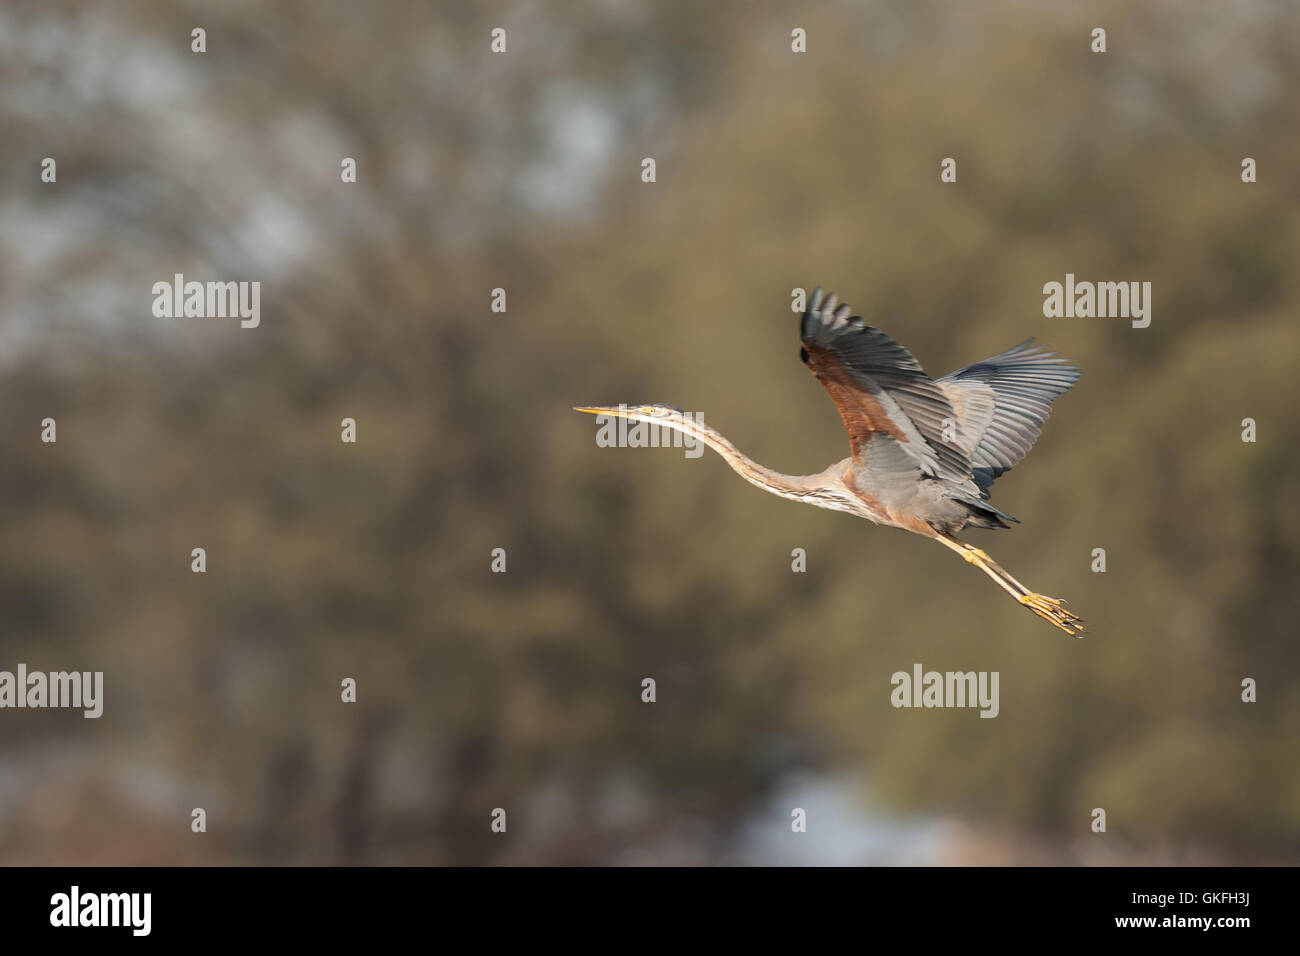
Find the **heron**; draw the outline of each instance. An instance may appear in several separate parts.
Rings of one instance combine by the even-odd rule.
[[[936,540],[982,570],[1018,602],[1073,637],[1083,636],[1083,621],[1060,600],[1030,590],[982,550],[954,536],[964,528],[1005,529],[1019,521],[988,502],[993,482],[1022,460],[1039,437],[1053,401],[1074,386],[1081,371],[1063,357],[1029,339],[997,355],[932,380],[906,348],[818,286],[808,300],[800,322],[800,358],[830,395],[849,435],[850,456],[813,475],[787,475],[765,468],[742,453],[721,433],[673,405],[574,406],[574,411],[627,418],[691,435],[718,453],[746,481],[783,498],[847,513]]]

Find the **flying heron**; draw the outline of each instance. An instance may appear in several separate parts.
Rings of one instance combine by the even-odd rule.
[[[781,497],[839,511],[935,539],[984,571],[1018,602],[1074,637],[1082,634],[1084,622],[1059,600],[1029,590],[983,551],[953,536],[964,528],[1008,528],[1016,520],[988,502],[992,483],[1025,456],[1038,437],[1054,400],[1072,387],[1081,371],[1056,353],[1032,346],[1032,338],[996,356],[932,380],[903,346],[817,287],[801,317],[801,359],[830,394],[849,433],[851,456],[816,474],[796,476],[777,473],[751,460],[718,432],[675,407],[663,404],[575,407],[576,411],[622,417],[675,430],[706,443],[748,482]]]

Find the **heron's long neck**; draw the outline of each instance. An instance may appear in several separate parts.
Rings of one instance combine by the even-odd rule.
[[[818,489],[816,479],[822,476],[800,476],[784,474],[765,467],[742,453],[723,435],[701,421],[689,421],[680,424],[675,422],[666,424],[705,443],[723,457],[732,469],[748,481],[766,491],[789,499],[807,501],[810,495]]]

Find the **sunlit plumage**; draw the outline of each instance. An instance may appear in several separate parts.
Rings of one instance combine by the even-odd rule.
[[[742,454],[717,431],[672,406],[657,404],[633,406],[583,406],[576,410],[648,422],[691,435],[713,448],[745,479],[779,496],[861,516],[874,522],[934,538],[979,567],[1022,604],[1071,635],[1081,635],[1083,622],[1058,600],[1029,590],[980,550],[953,537],[965,527],[1005,528],[1017,520],[988,502],[993,481],[1018,463],[1037,440],[1054,400],[1072,387],[1081,372],[1066,360],[1027,341],[993,357],[935,379],[928,377],[910,351],[819,288],[813,293],[801,318],[801,358],[834,400],[850,438],[850,456],[815,475],[793,476],[770,471]]]

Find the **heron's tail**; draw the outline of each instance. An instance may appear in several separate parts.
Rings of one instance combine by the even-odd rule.
[[[971,496],[954,496],[954,500],[958,501],[968,508],[970,516],[964,526],[969,527],[996,529],[1006,529],[1010,527],[1006,522],[1019,523],[1018,519],[1004,512],[986,500]]]

